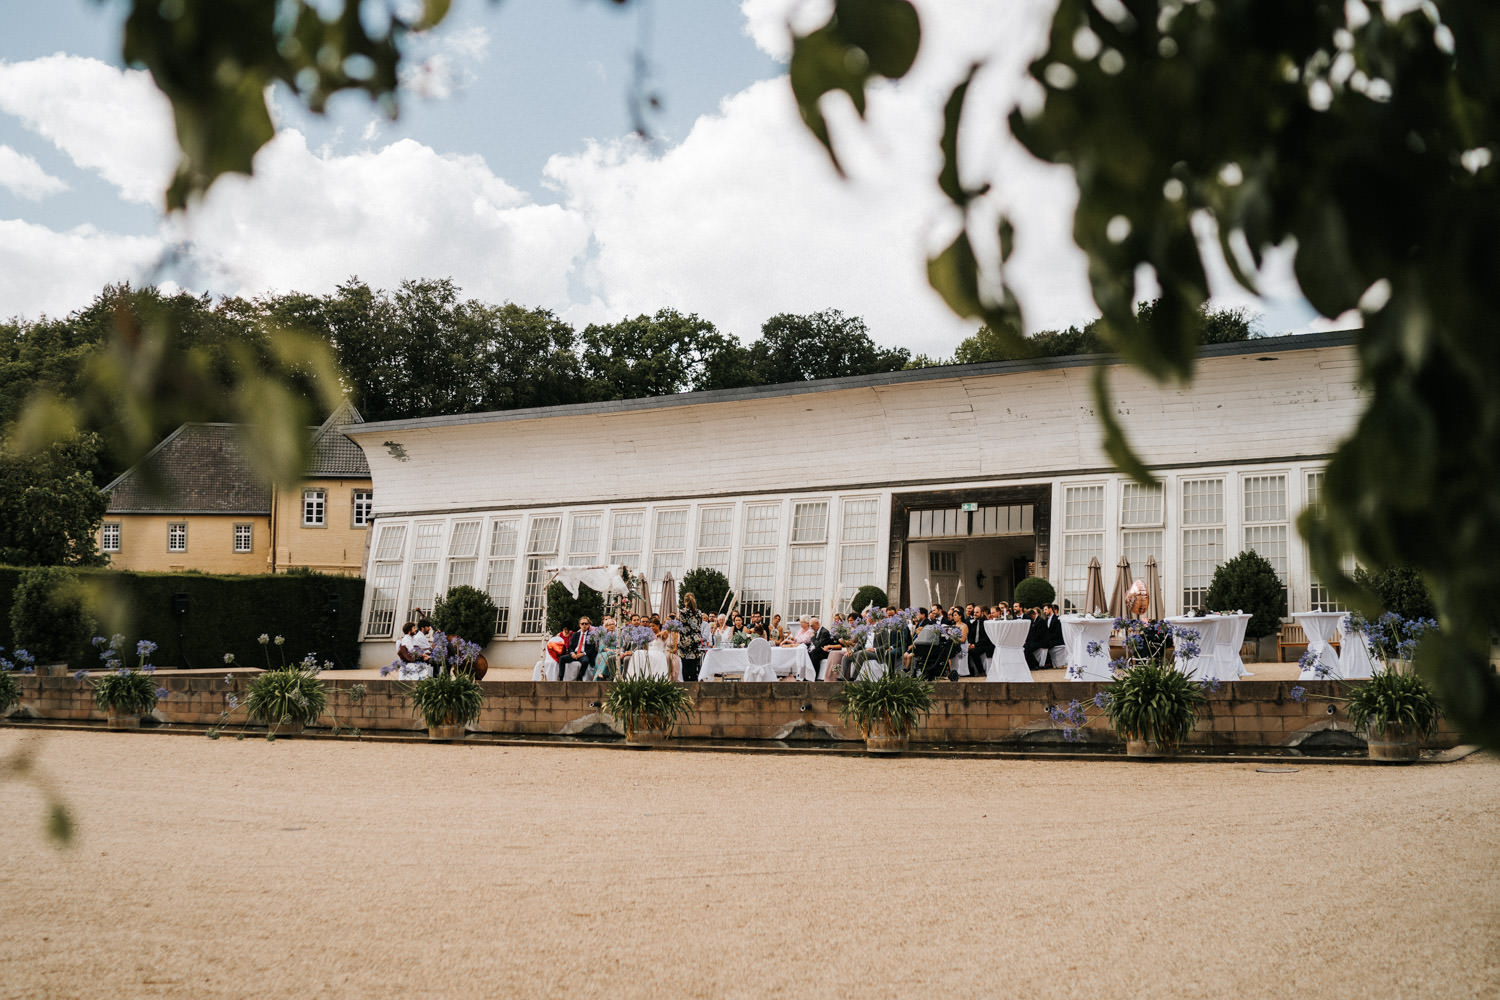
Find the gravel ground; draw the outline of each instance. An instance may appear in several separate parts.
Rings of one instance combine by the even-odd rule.
[[[0,758],[29,742],[40,774],[69,802],[79,830],[74,846],[59,850],[41,836],[42,796],[28,784],[4,783],[0,824],[0,997],[933,997],[1500,997],[1500,760],[1476,755],[1454,764],[1390,767],[1301,765],[1294,773],[1259,773],[1254,764],[882,759],[549,748],[198,738],[158,734],[0,730]]]

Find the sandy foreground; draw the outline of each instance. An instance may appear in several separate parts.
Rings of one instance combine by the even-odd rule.
[[[13,780],[0,785],[0,997],[931,997],[1500,997],[1500,761],[1487,756],[1418,767],[895,759],[248,739],[0,730],[0,757],[29,741],[39,770],[71,806],[79,837],[63,851],[43,839],[41,794]]]

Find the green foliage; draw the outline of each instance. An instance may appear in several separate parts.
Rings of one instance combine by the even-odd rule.
[[[715,615],[727,608],[731,593],[730,585],[726,576],[716,568],[700,567],[689,571],[684,575],[679,588],[679,594],[693,593],[700,612],[705,616]]]
[[[1015,588],[1013,599],[1027,608],[1039,607],[1055,602],[1055,589],[1046,579],[1039,577],[1028,577],[1018,582]]]
[[[867,584],[858,589],[851,600],[850,611],[856,615],[862,613],[864,609],[872,604],[878,608],[884,608],[889,604],[886,592],[881,588],[872,584]]]
[[[314,652],[318,661],[331,660],[337,668],[355,668],[359,662],[359,620],[365,581],[357,577],[322,575],[213,576],[199,573],[138,573],[96,569],[74,570],[87,591],[103,594],[99,610],[109,631],[124,633],[131,644],[146,636],[160,640],[154,661],[159,666],[192,667],[220,666],[226,653],[242,664],[259,665],[263,658],[256,639],[270,621],[292,648]],[[0,566],[0,616],[0,623],[9,623],[15,602],[6,602],[8,588],[26,571]],[[178,593],[187,595],[187,613],[178,615],[174,598]],[[25,645],[0,634],[0,645]],[[78,657],[93,660],[82,642]]]
[[[895,738],[909,738],[933,708],[934,686],[931,682],[896,671],[888,670],[876,679],[859,679],[843,685],[839,697],[839,709],[841,721],[854,724],[867,739],[877,722],[884,726],[889,735]]]
[[[717,331],[713,324],[694,315],[683,315],[671,309],[662,309],[653,316],[641,315],[612,324],[594,324],[583,329],[581,364],[584,377],[592,382],[590,389],[599,399],[623,399],[674,394],[701,386],[711,360],[733,341]]]
[[[1373,569],[1411,567],[1427,581],[1446,627],[1418,658],[1453,718],[1473,737],[1500,747],[1500,679],[1488,664],[1491,636],[1500,630],[1500,507],[1489,501],[1500,471],[1500,342],[1488,332],[1500,300],[1490,263],[1500,258],[1500,116],[1500,41],[1500,6],[1471,0],[1421,6],[1242,0],[1165,5],[1151,0],[1059,0],[1047,47],[1029,67],[1039,100],[1009,112],[1010,133],[1035,157],[1071,168],[1080,191],[1072,233],[1084,253],[1105,339],[1112,349],[1159,379],[1188,380],[1198,351],[1195,325],[1209,285],[1198,233],[1211,231],[1219,245],[1208,249],[1242,287],[1255,292],[1269,248],[1295,246],[1293,268],[1301,292],[1324,318],[1359,309],[1363,329],[1356,345],[1365,411],[1326,469],[1321,505],[1299,519],[1316,575],[1341,598],[1369,611],[1375,603],[1342,570],[1346,555]],[[1001,214],[998,258],[980,263],[972,248],[993,235],[991,214],[972,208],[984,185],[962,182],[960,166],[975,164],[961,124],[996,110],[965,108],[972,67],[945,106],[939,188],[966,220],[965,230],[929,262],[929,280],[956,313],[983,320],[997,336],[1020,345],[1021,311],[1003,278],[1015,242],[1012,222]],[[844,0],[829,23],[794,42],[793,92],[814,136],[829,143],[817,100],[840,81],[835,72],[798,86],[797,52],[820,67],[850,7],[880,8]],[[1093,388],[1106,451],[1118,466],[1144,483],[1152,478],[1123,435],[1102,369]],[[1150,325],[1132,316],[1137,274],[1148,267],[1163,290]],[[886,33],[917,44],[918,29],[887,26]]]
[[[297,723],[308,724],[316,722],[326,709],[327,701],[326,690],[316,671],[294,666],[267,671],[255,677],[250,685],[245,702],[249,718],[271,727]]]
[[[483,648],[494,638],[497,615],[497,609],[492,599],[484,592],[470,586],[460,585],[452,588],[437,600],[431,616],[435,627],[447,634],[454,634]]]
[[[1351,683],[1352,691],[1347,700],[1347,715],[1355,729],[1374,733],[1393,728],[1426,738],[1431,736],[1442,713],[1436,695],[1418,674],[1387,669],[1376,672],[1369,680]]]
[[[778,314],[763,324],[760,338],[749,347],[751,371],[760,384],[774,384],[903,370],[911,354],[904,348],[884,349],[874,343],[862,318],[845,315],[835,308],[809,315]]]
[[[8,669],[0,669],[0,716],[2,716],[19,702],[21,693],[19,685],[12,671]]]
[[[0,563],[15,565],[97,565],[103,561],[96,549],[96,535],[108,504],[107,496],[95,486],[90,473],[98,459],[100,444],[97,435],[83,434],[29,455],[0,452]]]
[[[1199,707],[1206,701],[1202,686],[1164,660],[1140,659],[1129,665],[1109,687],[1105,709],[1107,717],[1121,739],[1154,741],[1167,748],[1179,746],[1190,734],[1197,720]]]
[[[602,704],[603,711],[612,716],[622,725],[628,734],[648,730],[662,730],[669,733],[678,722],[691,717],[694,713],[693,702],[685,687],[663,677],[645,676],[641,677],[628,677],[611,683]]]
[[[1095,319],[1081,328],[1073,326],[1061,331],[1047,330],[1022,338],[1013,326],[998,334],[986,325],[959,344],[955,352],[955,362],[963,364],[1033,358],[1107,353],[1113,350],[1106,336],[1103,320]],[[1232,343],[1253,339],[1261,335],[1257,325],[1243,308],[1212,308],[1205,303],[1200,306],[1192,320],[1194,341],[1198,344]],[[1149,330],[1162,321],[1157,310],[1157,300],[1139,304],[1132,321],[1136,328]]]
[[[555,635],[565,628],[576,628],[580,618],[587,615],[596,626],[601,622],[604,614],[604,602],[602,594],[584,585],[580,585],[577,598],[571,596],[561,582],[553,580],[546,589],[546,630],[548,635]]]
[[[39,567],[21,571],[9,615],[14,645],[30,652],[38,664],[81,660],[85,646],[94,632],[95,620],[90,610],[89,598],[76,572],[58,567]]]
[[[101,710],[127,715],[141,715],[153,710],[158,702],[155,681],[150,675],[139,670],[112,670],[92,680],[93,701]]]
[[[429,727],[440,725],[465,725],[478,719],[483,707],[483,691],[478,681],[466,673],[447,673],[418,680],[409,686],[406,692],[413,705],[414,714],[418,714]]]
[[[1246,627],[1246,638],[1256,639],[1276,633],[1287,612],[1285,589],[1272,565],[1252,549],[1240,553],[1216,568],[1204,599],[1205,609],[1212,611],[1242,611],[1253,615]]]
[[[1382,611],[1393,612],[1405,619],[1436,618],[1436,610],[1429,592],[1417,571],[1408,567],[1396,567],[1372,572],[1357,566],[1352,577],[1356,585],[1376,595]]]

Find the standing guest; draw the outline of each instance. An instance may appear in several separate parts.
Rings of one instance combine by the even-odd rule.
[[[570,672],[573,679],[581,679],[593,670],[598,651],[597,641],[594,636],[590,618],[584,615],[579,621],[577,631],[569,636],[563,656],[559,658],[561,680],[568,680]]]
[[[684,639],[679,645],[677,652],[681,659],[681,679],[686,682],[697,682],[701,666],[701,646],[703,631],[703,616],[699,611],[694,594],[689,592],[684,594],[682,610],[679,617],[691,638]]]

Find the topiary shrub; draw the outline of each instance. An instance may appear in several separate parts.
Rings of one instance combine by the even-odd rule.
[[[596,626],[602,621],[604,610],[603,595],[587,586],[580,584],[577,599],[571,596],[561,582],[554,580],[546,589],[546,630],[549,636],[556,634],[564,628],[575,628],[580,618],[587,615]]]
[[[28,650],[38,664],[57,663],[79,658],[94,632],[95,624],[84,587],[75,572],[59,567],[39,567],[24,570],[16,589],[11,610],[11,621],[14,647]]]
[[[467,641],[484,647],[494,638],[497,615],[496,605],[486,593],[470,586],[460,585],[452,588],[436,602],[432,617],[435,627],[447,634],[456,634]]]
[[[1055,589],[1046,579],[1039,577],[1027,577],[1017,584],[1014,591],[1013,600],[1020,603],[1027,608],[1040,607],[1054,602],[1056,597]]]
[[[1380,600],[1383,611],[1393,612],[1405,619],[1437,618],[1436,608],[1424,583],[1416,570],[1408,568],[1396,568],[1371,572],[1357,566],[1353,574],[1353,579],[1356,584],[1376,594]]]
[[[699,567],[685,574],[679,586],[679,593],[683,594],[690,593],[694,595],[699,610],[704,616],[715,615],[727,608],[727,600],[731,593],[730,583],[723,573],[713,568]]]
[[[1248,639],[1257,639],[1276,633],[1287,611],[1286,591],[1273,566],[1264,558],[1252,550],[1245,550],[1221,565],[1216,569],[1204,599],[1205,608],[1209,610],[1239,610],[1253,615],[1244,633]]]
[[[865,608],[872,604],[876,607],[883,608],[888,605],[888,598],[886,592],[878,586],[872,585],[864,585],[856,591],[850,603],[850,611],[856,615],[863,612]]]

